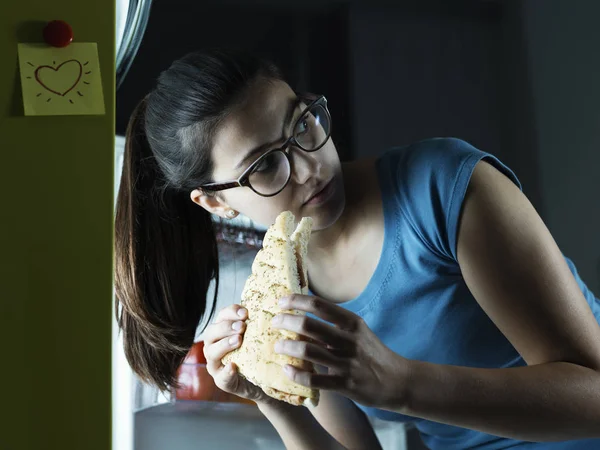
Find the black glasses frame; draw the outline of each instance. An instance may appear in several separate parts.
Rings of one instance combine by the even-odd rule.
[[[200,189],[211,192],[221,191],[238,187],[248,187],[257,194],[266,197],[271,197],[280,193],[288,185],[292,172],[292,163],[289,152],[289,147],[293,146],[310,153],[318,150],[326,144],[331,135],[331,116],[327,106],[327,101],[324,95],[318,96],[308,93],[298,95],[298,99],[310,102],[300,115],[294,124],[292,130],[295,130],[297,125],[304,117],[307,111],[317,105],[323,106],[329,122],[329,127],[326,137],[321,145],[314,149],[308,150],[301,146],[293,135],[286,139],[282,146],[274,148],[268,151],[255,160],[237,179],[224,182],[210,183],[200,186]],[[272,194],[264,194],[256,191],[248,180],[250,176],[260,165],[263,160],[275,152],[282,152],[286,158],[290,169],[288,177],[282,188]]]

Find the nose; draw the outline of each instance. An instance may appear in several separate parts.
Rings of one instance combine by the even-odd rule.
[[[292,179],[298,184],[304,184],[313,176],[318,176],[322,167],[322,163],[316,159],[313,153],[306,152],[301,149],[292,146],[290,150],[290,154],[292,162]]]

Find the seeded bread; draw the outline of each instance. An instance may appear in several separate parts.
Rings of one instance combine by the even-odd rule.
[[[302,340],[301,336],[294,332],[271,327],[271,319],[277,314],[283,311],[278,305],[278,299],[291,294],[304,294],[308,293],[307,270],[303,262],[306,255],[312,227],[312,218],[304,217],[295,228],[295,218],[291,212],[287,211],[280,214],[266,232],[262,248],[258,253],[252,265],[252,273],[247,280],[242,293],[241,304],[248,309],[247,325],[242,345],[237,349],[227,354],[222,361],[224,365],[232,361],[238,366],[240,374],[254,384],[262,388],[267,395],[294,405],[317,406],[319,397],[319,391],[293,382],[286,376],[282,369],[283,365],[290,364],[303,370],[314,371],[312,363],[285,355],[274,353],[274,343],[281,339]],[[299,311],[286,310],[290,314],[305,314]]]

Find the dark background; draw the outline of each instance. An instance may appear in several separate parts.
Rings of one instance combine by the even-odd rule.
[[[135,62],[118,95],[117,132],[122,134],[135,103],[152,87],[155,77],[177,57],[199,48],[214,46],[241,47],[271,58],[281,66],[295,90],[322,93],[327,96],[334,121],[334,138],[343,160],[380,152],[390,146],[435,135],[459,135],[494,152],[500,148],[498,123],[500,83],[497,69],[502,63],[498,49],[502,10],[493,2],[469,1],[403,1],[380,3],[328,1],[314,2],[232,2],[191,2],[187,0],[156,0],[153,5],[148,28]]]
[[[242,47],[272,59],[282,67],[293,88],[327,95],[333,119],[333,138],[343,161],[383,153],[387,148],[434,136],[454,136],[469,141],[478,148],[493,153],[511,167],[523,183],[524,190],[552,232],[564,253],[575,261],[585,281],[600,295],[600,183],[597,173],[600,163],[600,33],[600,2],[593,0],[513,0],[379,1],[305,0],[217,1],[155,0],[140,50],[117,96],[117,134],[124,134],[128,118],[136,103],[151,89],[158,74],[184,53],[208,46]]]

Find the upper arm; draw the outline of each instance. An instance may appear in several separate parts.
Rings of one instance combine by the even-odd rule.
[[[557,361],[569,362],[600,370],[600,327],[553,237],[529,201],[515,185],[496,169],[485,162],[479,162],[473,172],[463,204],[458,228],[457,257],[465,282],[480,305],[513,345],[529,365]]]
[[[514,173],[495,156],[480,150],[460,139],[452,138],[438,138],[426,140],[410,146],[403,151],[399,151],[392,165],[396,167],[395,179],[397,184],[397,192],[403,215],[426,247],[444,263],[454,264],[457,260],[456,248],[458,219],[460,214],[462,202],[475,166],[483,159],[490,161],[513,181],[515,185],[520,187],[520,182]]]

